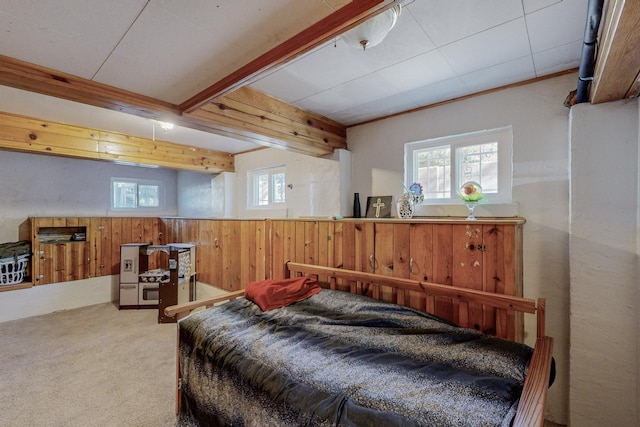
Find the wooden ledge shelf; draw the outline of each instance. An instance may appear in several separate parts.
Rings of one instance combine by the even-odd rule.
[[[10,285],[0,285],[0,292],[16,290],[21,289],[25,289],[33,287],[33,283],[31,282],[22,282],[22,283]]]

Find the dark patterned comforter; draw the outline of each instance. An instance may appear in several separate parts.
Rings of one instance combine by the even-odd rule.
[[[513,419],[532,350],[526,346],[487,336],[472,330],[455,327],[429,315],[407,308],[340,291],[324,290],[308,299],[283,308],[262,312],[257,305],[244,298],[191,315],[179,322],[180,340],[179,354],[182,380],[182,404],[177,425],[297,426],[508,426]]]

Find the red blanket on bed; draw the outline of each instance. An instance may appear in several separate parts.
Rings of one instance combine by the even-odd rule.
[[[245,297],[255,303],[264,311],[266,311],[285,306],[305,299],[323,290],[317,283],[317,281],[306,277],[297,277],[295,278],[278,280],[274,279],[260,281],[249,283],[245,290]]]

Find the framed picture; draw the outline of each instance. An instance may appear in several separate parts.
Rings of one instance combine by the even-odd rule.
[[[366,215],[367,218],[390,218],[391,214],[391,208],[392,196],[373,196],[367,198],[367,202]]]

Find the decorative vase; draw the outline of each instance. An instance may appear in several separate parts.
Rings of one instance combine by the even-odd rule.
[[[360,218],[361,216],[361,208],[359,196],[359,193],[354,193],[353,212],[353,218]]]
[[[414,204],[412,198],[405,195],[399,198],[397,202],[397,212],[399,218],[408,219],[412,218],[414,211]]]
[[[476,218],[473,213],[474,212],[474,208],[477,206],[478,202],[465,202],[466,207],[467,206],[469,214],[468,215],[466,219],[467,220],[476,220]]]

